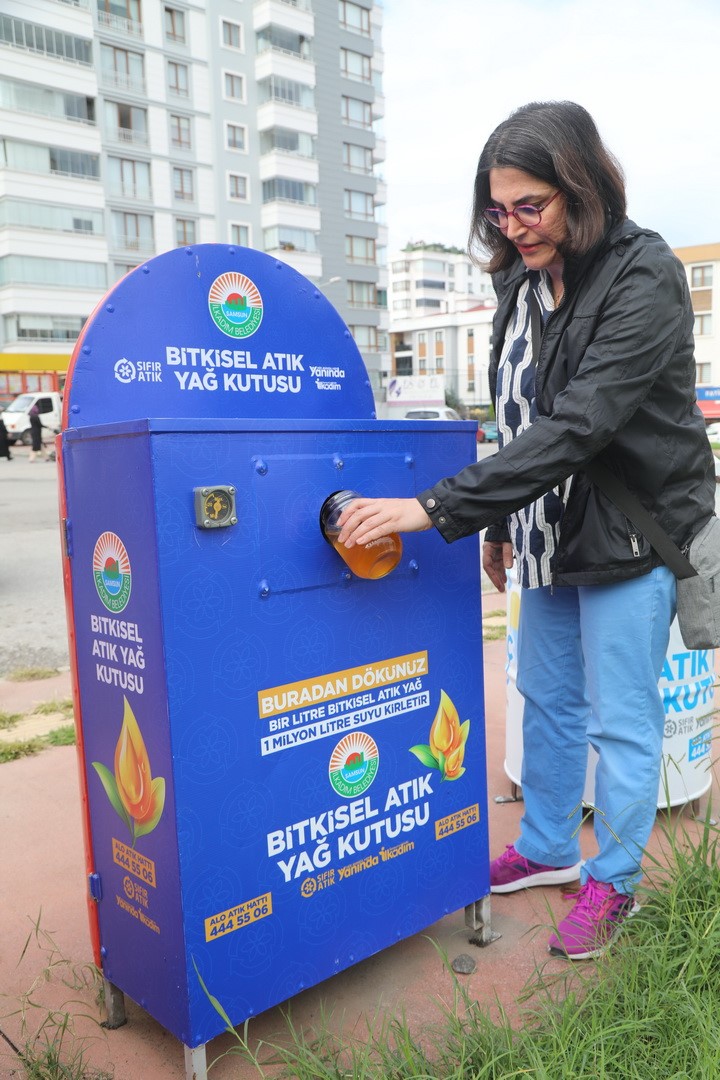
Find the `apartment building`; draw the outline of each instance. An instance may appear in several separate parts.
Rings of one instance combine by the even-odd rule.
[[[408,319],[418,318],[431,314],[446,314],[463,311],[488,301],[494,304],[495,298],[490,275],[479,269],[462,249],[439,244],[409,243],[402,251],[394,253],[390,260],[390,286],[389,309],[392,324]]]
[[[224,241],[271,252],[319,284],[350,326],[365,357],[375,390],[379,388],[383,344],[378,286],[385,244],[379,219],[386,194],[378,170],[383,158],[382,11],[367,0],[3,0],[0,38],[0,370],[64,371],[81,325],[105,291],[124,274],[152,256],[175,247]]]
[[[720,242],[673,249],[686,268],[695,320],[695,352],[697,376],[696,380],[698,403],[707,420],[720,420]]]
[[[476,269],[462,252],[439,245],[413,245],[392,256],[390,263],[390,335],[391,375],[443,374],[447,391],[469,408],[488,405],[487,362],[491,324],[495,301],[489,276]],[[674,249],[686,269],[695,319],[695,346],[698,405],[708,420],[720,417],[720,243]],[[462,293],[459,283],[471,284],[471,292]]]

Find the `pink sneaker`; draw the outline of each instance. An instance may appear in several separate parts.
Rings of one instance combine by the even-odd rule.
[[[626,917],[636,909],[632,896],[619,893],[611,884],[599,882],[590,877],[575,896],[576,902],[569,914],[559,923],[556,934],[551,935],[548,946],[551,955],[564,956],[572,960],[588,959],[600,955],[608,945]]]
[[[492,893],[507,893],[534,886],[554,885],[567,883],[579,878],[581,863],[579,862],[571,866],[557,867],[541,864],[525,858],[517,852],[513,845],[508,845],[502,855],[490,863],[490,881]]]

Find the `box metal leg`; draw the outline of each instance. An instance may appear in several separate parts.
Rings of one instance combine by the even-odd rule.
[[[186,1044],[184,1048],[185,1054],[185,1072],[186,1080],[207,1080],[208,1076],[207,1067],[206,1048],[206,1044],[201,1044],[198,1046],[190,1049]]]
[[[107,1018],[103,1026],[110,1030],[116,1029],[124,1025],[127,1021],[124,994],[118,987],[107,979],[103,977],[104,996]]]
[[[483,947],[488,946],[502,935],[493,932],[491,928],[491,898],[489,894],[465,907],[465,925],[475,932],[470,939],[471,943]]]

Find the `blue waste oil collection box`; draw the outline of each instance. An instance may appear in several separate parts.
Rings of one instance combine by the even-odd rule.
[[[96,959],[106,979],[142,1006],[188,1047],[198,1047],[225,1028],[202,983],[236,1025],[489,893],[478,538],[447,545],[434,530],[405,536],[400,564],[382,580],[364,580],[354,574],[319,532],[319,510],[330,493],[349,488],[370,496],[411,496],[475,459],[474,424],[378,421],[365,367],[345,324],[318,290],[288,266],[249,249],[207,245],[162,255],[130,273],[100,302],[77,345],[66,389],[64,430],[60,439],[66,589],[75,687],[88,875],[88,901]]]

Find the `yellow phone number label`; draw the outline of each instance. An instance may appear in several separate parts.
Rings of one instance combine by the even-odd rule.
[[[156,874],[154,861],[140,854],[119,840],[112,838],[112,856],[115,863],[139,878],[145,883],[156,888]]]
[[[217,939],[228,933],[238,930],[272,914],[272,894],[268,892],[208,918],[204,922],[206,943]]]
[[[436,840],[449,836],[463,829],[478,823],[480,818],[479,809],[479,804],[475,804],[457,811],[450,815],[435,822],[435,834]]]

